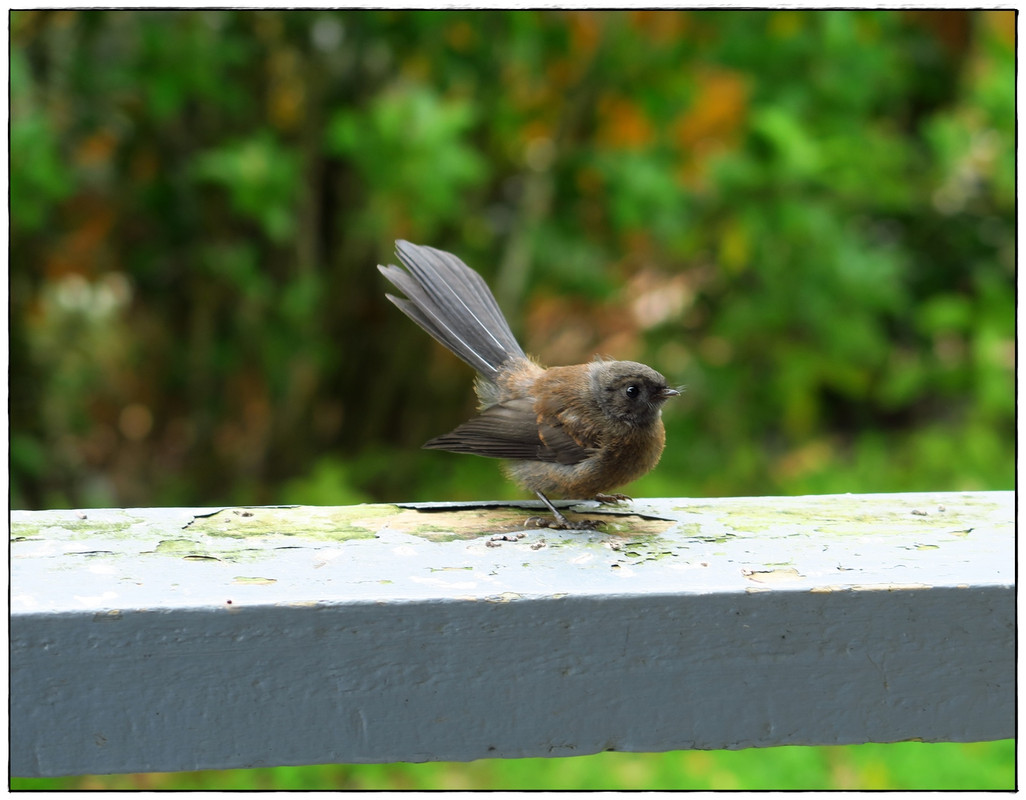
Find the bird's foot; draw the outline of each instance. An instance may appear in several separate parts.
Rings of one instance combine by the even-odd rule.
[[[616,504],[632,502],[632,498],[624,494],[616,493],[607,494],[605,493],[599,493],[594,496],[594,500],[602,504]]]

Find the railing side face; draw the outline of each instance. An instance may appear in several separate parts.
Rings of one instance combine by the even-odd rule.
[[[892,593],[848,592],[809,597],[787,592],[736,597],[659,597],[283,609],[247,609],[237,614],[126,613],[116,623],[66,618],[20,619],[12,632],[12,763],[16,774],[39,775],[176,770],[314,763],[415,761],[588,754],[603,750],[650,751],[906,740],[971,741],[1013,736],[1014,659],[1009,644],[1011,607],[997,592],[933,589]],[[82,625],[99,629],[82,637]]]
[[[16,776],[203,769],[316,763],[414,761],[587,754],[603,750],[654,751],[905,740],[972,741],[1014,736],[1014,596],[1011,528],[971,497],[982,523],[967,534],[952,514],[931,528],[911,513],[907,531],[867,538],[838,521],[839,538],[781,528],[773,562],[753,562],[751,554],[778,535],[763,526],[749,535],[723,535],[724,514],[736,519],[740,504],[723,501],[705,528],[689,519],[656,535],[534,533],[490,547],[491,536],[437,540],[394,531],[398,516],[387,515],[377,538],[335,542],[290,536],[288,551],[275,536],[253,536],[246,556],[232,559],[181,554],[204,544],[178,514],[170,527],[138,522],[131,547],[96,532],[77,550],[48,526],[50,511],[37,514],[35,570],[13,570],[11,633],[11,765]],[[838,569],[813,576],[825,548]],[[862,551],[888,553],[876,574]],[[771,498],[774,515],[782,512],[801,499]],[[73,547],[79,570],[65,570],[63,547]],[[55,607],[30,609],[46,589]],[[1012,517],[1010,497],[991,498]],[[956,507],[960,494],[929,507]],[[877,573],[916,580],[881,582]],[[114,562],[91,554],[117,552]]]

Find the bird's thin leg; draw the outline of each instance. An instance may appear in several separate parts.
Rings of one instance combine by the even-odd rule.
[[[560,512],[542,492],[536,490],[536,494],[553,514],[559,527],[569,528],[571,524],[567,518]]]
[[[560,512],[542,492],[536,490],[536,494],[552,513],[555,519],[554,523],[542,518],[533,517],[528,520],[528,524],[536,525],[558,529],[569,530],[594,530],[602,523],[597,520],[582,520],[576,523],[569,520]]]

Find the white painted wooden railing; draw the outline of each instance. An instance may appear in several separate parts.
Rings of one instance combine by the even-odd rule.
[[[11,512],[11,772],[18,777],[341,762],[379,762],[578,755],[605,750],[650,751],[898,741],[975,741],[1014,736],[1014,568],[1013,494],[1000,492],[635,501],[601,533],[522,529],[528,510],[506,506],[166,509]]]

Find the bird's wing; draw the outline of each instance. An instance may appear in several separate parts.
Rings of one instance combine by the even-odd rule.
[[[573,438],[559,420],[551,421],[540,420],[530,399],[522,398],[499,403],[488,408],[447,434],[435,438],[424,444],[425,448],[472,454],[488,457],[543,461],[570,465],[578,463],[594,454],[594,449],[585,442],[579,442]]]

